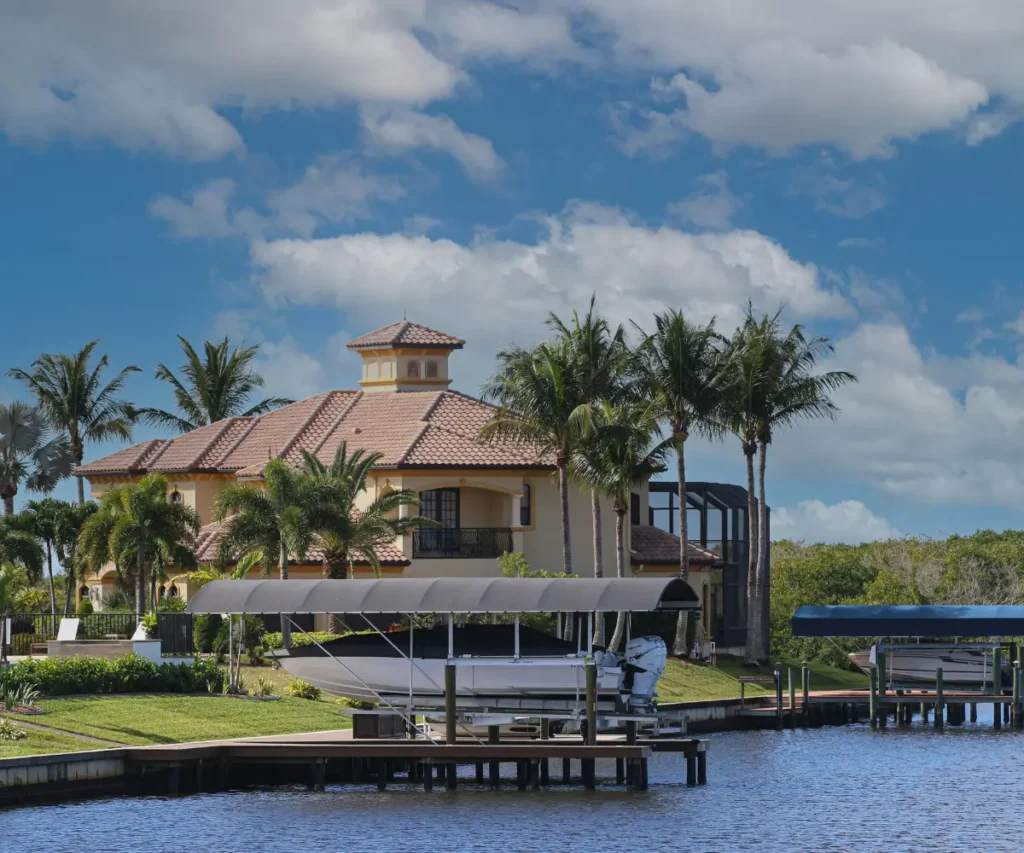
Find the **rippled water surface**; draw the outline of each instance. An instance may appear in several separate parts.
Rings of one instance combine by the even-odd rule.
[[[558,851],[566,853],[682,851],[1024,851],[1024,812],[1019,808],[1024,784],[1024,735],[967,727],[938,733],[922,728],[876,732],[856,726],[793,732],[725,733],[711,736],[708,786],[694,789],[685,787],[685,762],[669,753],[656,756],[650,766],[651,789],[645,793],[608,789],[591,792],[555,788],[542,792],[492,791],[465,784],[456,792],[406,789],[400,784],[382,794],[373,789],[336,788],[321,792],[291,789],[163,799],[118,799],[0,811],[0,849],[52,851],[141,851],[342,851]]]

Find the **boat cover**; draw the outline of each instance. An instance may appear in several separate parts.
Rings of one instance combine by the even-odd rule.
[[[299,614],[322,613],[478,613],[625,612],[699,610],[701,604],[695,591],[680,578],[649,579],[645,578],[587,579],[559,578],[443,578],[406,578],[322,580],[226,580],[207,583],[188,602],[187,613],[280,613]]]
[[[909,637],[932,638],[1024,636],[1024,606],[1016,605],[843,605],[839,606],[800,606],[792,618],[792,632],[794,636],[809,637]]]

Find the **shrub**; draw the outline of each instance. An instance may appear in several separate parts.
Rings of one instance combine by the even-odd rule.
[[[0,688],[0,706],[9,711],[22,707],[32,707],[38,698],[40,692],[32,684],[24,682],[22,683]]]
[[[241,638],[251,665],[258,665],[262,663],[266,648],[264,644],[264,623],[255,616],[246,616]],[[213,650],[218,656],[226,655],[229,647],[229,621],[222,620],[213,643]],[[238,639],[236,619],[236,641]]]
[[[201,614],[193,617],[193,640],[196,653],[209,653],[214,651],[214,643],[224,621],[219,614]]]
[[[114,659],[92,658],[30,659],[10,666],[0,674],[0,693],[21,689],[27,685],[48,696],[99,693],[164,692],[185,693],[208,691],[211,682],[218,692],[223,686],[223,675],[214,660],[198,659],[189,664],[156,664],[145,658],[133,654]]]
[[[264,697],[274,695],[274,688],[271,682],[263,676],[258,676],[255,681],[255,688],[254,695]]]
[[[0,717],[0,740],[11,741],[22,739],[28,736],[23,729],[19,727],[12,721],[6,718]]]
[[[364,711],[373,710],[377,707],[374,703],[368,701],[352,699],[348,697],[341,697],[337,700],[337,704],[347,709]]]
[[[179,597],[167,597],[159,600],[156,608],[158,612],[168,612],[175,613],[184,612],[187,608],[187,602]]]
[[[340,638],[348,634],[337,634],[326,632],[309,632],[309,636],[293,631],[291,639],[292,648],[309,646],[313,644],[310,636],[320,643],[326,643]],[[283,648],[282,632],[269,632],[264,634],[262,642],[265,649],[270,650],[277,650]]]
[[[158,618],[156,613],[152,611],[148,611],[141,619],[141,623],[148,636],[152,637],[156,636],[158,628]]]
[[[80,617],[93,614],[94,610],[92,603],[89,599],[82,599],[78,604],[76,610],[76,615]]]
[[[322,696],[322,691],[317,687],[299,678],[295,678],[289,685],[288,690],[289,695],[300,698],[316,701],[320,700]]]

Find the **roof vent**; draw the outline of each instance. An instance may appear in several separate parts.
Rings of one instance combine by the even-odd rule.
[[[354,427],[353,432],[355,434],[359,434],[362,432],[361,428],[357,426],[358,427]]]

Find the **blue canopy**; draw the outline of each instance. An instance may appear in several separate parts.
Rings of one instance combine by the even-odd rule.
[[[857,605],[853,606],[800,606],[792,618],[792,634],[801,637],[917,637],[926,638],[1024,636],[1024,606],[1012,605],[932,605],[876,606]]]

